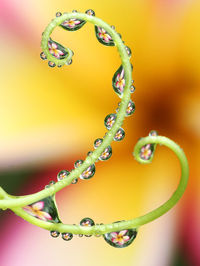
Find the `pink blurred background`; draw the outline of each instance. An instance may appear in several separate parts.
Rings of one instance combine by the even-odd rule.
[[[1,61],[0,84],[0,185],[10,193],[18,195],[31,193],[41,190],[51,179],[56,180],[56,174],[62,169],[71,170],[76,159],[84,159],[88,151],[93,149],[93,140],[106,134],[103,122],[105,116],[114,111],[119,101],[111,86],[112,76],[121,63],[116,48],[103,46],[96,39],[93,26],[88,23],[77,32],[67,32],[57,28],[52,38],[75,51],[72,65],[61,68],[51,69],[39,58],[41,34],[57,11],[66,12],[76,9],[81,12],[91,8],[96,12],[96,16],[115,26],[125,42],[132,50],[133,77],[135,81],[136,91],[132,97],[136,105],[136,113],[124,121],[126,136],[122,143],[112,143],[113,155],[108,162],[99,162],[96,166],[96,175],[89,181],[81,181],[62,190],[56,196],[61,218],[64,223],[78,223],[83,217],[90,217],[98,223],[109,223],[142,215],[167,200],[178,184],[180,172],[178,161],[173,153],[163,147],[158,147],[152,164],[144,166],[137,163],[132,156],[133,147],[139,137],[147,135],[150,130],[155,129],[160,135],[164,135],[176,141],[184,150],[188,158],[190,167],[190,180],[184,196],[175,208],[159,219],[141,228],[136,239],[132,245],[124,249],[114,249],[101,238],[79,238],[75,236],[71,242],[51,238],[48,232],[29,224],[9,211],[0,213],[1,236],[0,247],[0,266],[65,265],[88,266],[122,266],[200,266],[200,213],[200,183],[199,179],[200,127],[200,89],[200,0],[165,0],[83,1],[66,1],[0,0],[0,51]]]

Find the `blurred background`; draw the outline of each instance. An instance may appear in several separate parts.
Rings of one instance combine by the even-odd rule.
[[[107,114],[114,112],[120,99],[113,91],[111,83],[113,75],[120,65],[120,61],[116,48],[103,46],[96,39],[93,26],[88,23],[77,32],[68,32],[58,28],[52,34],[53,39],[74,51],[73,64],[65,67],[52,69],[40,57],[40,49],[41,34],[56,12],[69,12],[75,9],[83,13],[90,8],[96,12],[96,16],[115,26],[125,42],[132,50],[133,77],[136,90],[132,97],[136,105],[136,113],[125,120],[123,127],[127,134],[122,142],[112,144],[113,154],[109,161],[96,163],[96,175],[89,181],[83,180],[60,191],[56,196],[61,218],[64,223],[78,223],[83,217],[91,217],[97,223],[108,223],[141,215],[160,205],[169,198],[179,182],[180,170],[178,161],[173,153],[164,147],[158,147],[153,162],[149,165],[140,165],[132,158],[132,150],[139,137],[145,136],[153,129],[177,142],[184,150],[188,158],[190,167],[190,177],[187,189],[182,199],[169,213],[140,229],[137,237],[132,245],[124,249],[116,249],[110,246],[101,238],[79,238],[75,236],[71,242],[51,238],[49,232],[29,224],[9,211],[0,212],[1,237],[0,246],[0,266],[39,266],[43,265],[110,266],[200,266],[200,212],[199,154],[200,150],[200,89],[200,0],[150,0],[98,1],[84,0],[64,1],[0,0],[0,54],[1,60],[0,83],[0,184],[7,192],[17,195],[21,195],[39,191],[51,180],[56,180],[57,173],[63,169],[71,170],[76,160],[85,158],[88,151],[93,149],[93,141],[106,133],[103,121]]]

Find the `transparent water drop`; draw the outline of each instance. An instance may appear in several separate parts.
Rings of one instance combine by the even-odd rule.
[[[95,140],[94,143],[94,148],[96,149],[97,148],[102,144],[103,140],[102,138],[99,138]]]
[[[130,90],[131,93],[134,93],[135,91],[135,86],[133,85],[131,85]]]
[[[104,152],[100,155],[99,160],[104,161],[109,159],[112,155],[112,150],[111,146],[109,146],[103,151]]]
[[[64,46],[63,46],[59,43],[55,41],[50,38],[49,37],[48,44],[48,48],[51,55],[57,59],[64,59],[68,56],[68,52]]]
[[[91,165],[80,175],[80,179],[85,179],[83,180],[89,179],[93,177],[95,173],[95,165],[93,164]]]
[[[149,136],[158,136],[158,134],[156,130],[151,130],[149,134]]]
[[[81,237],[83,237],[83,234],[79,234],[78,236]]]
[[[60,234],[60,232],[56,231],[50,231],[50,235],[55,238],[57,238]]]
[[[62,16],[62,13],[61,12],[57,12],[56,15],[56,17],[58,17]]]
[[[45,188],[48,188],[55,184],[55,181],[51,180],[53,181],[50,181],[48,185],[45,186]]]
[[[133,114],[135,110],[135,105],[133,101],[131,100],[130,100],[127,107],[126,112],[126,116],[129,116]]]
[[[114,124],[116,120],[116,114],[110,114],[106,116],[104,120],[104,124],[107,129],[110,130]]]
[[[73,237],[73,234],[71,233],[62,233],[62,239],[66,241],[70,241]]]
[[[107,46],[114,46],[115,44],[112,38],[108,32],[102,28],[98,26],[95,26],[95,33],[97,38],[99,42]]]
[[[119,111],[119,107],[116,108],[116,113],[120,112]]]
[[[86,21],[74,18],[72,18],[63,22],[58,26],[60,26],[64,29],[70,31],[75,31],[81,28],[86,22]]]
[[[78,160],[74,163],[74,167],[77,168],[81,165],[83,164],[83,160]]]
[[[76,10],[72,10],[72,13],[77,13],[79,11]]]
[[[111,25],[111,28],[115,30],[115,26],[113,25]]]
[[[144,160],[148,160],[152,157],[154,149],[154,145],[151,144],[147,144],[143,146],[142,147],[140,151],[140,158]]]
[[[42,60],[46,60],[47,58],[44,52],[42,52],[40,53],[40,57]]]
[[[87,156],[91,156],[93,153],[94,152],[90,151],[87,153]]]
[[[57,65],[53,62],[51,61],[48,62],[49,67],[53,68],[54,67]]]
[[[63,170],[59,172],[57,176],[57,180],[60,181],[66,178],[70,173],[70,172],[66,170]]]
[[[125,46],[125,48],[129,57],[130,58],[132,54],[132,53],[131,49],[127,46]]]
[[[115,142],[116,141],[120,141],[123,140],[125,136],[125,132],[123,128],[119,128],[114,137]]]
[[[104,234],[103,236],[106,242],[110,245],[117,248],[123,248],[129,246],[133,241],[136,238],[137,234],[137,230],[135,229],[125,229],[120,231],[109,233]]]
[[[85,13],[90,16],[95,16],[95,14],[94,10],[90,9],[88,9]]]
[[[125,76],[124,69],[121,65],[118,70],[115,73],[112,80],[112,85],[114,90],[118,95],[120,97],[124,96],[123,95],[124,90],[125,86]]]
[[[67,65],[71,65],[73,61],[72,59],[70,60],[65,64]]]
[[[78,179],[73,179],[75,180],[72,180],[71,184],[76,184],[78,181]]]
[[[57,65],[58,68],[61,68],[63,66],[61,65]]]
[[[90,227],[95,225],[94,221],[90,218],[86,217],[88,218],[84,218],[80,221],[80,225],[86,227]],[[91,235],[84,235],[87,237],[91,237]]]

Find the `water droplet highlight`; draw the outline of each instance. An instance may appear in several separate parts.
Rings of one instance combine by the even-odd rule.
[[[123,248],[129,246],[133,241],[136,237],[137,235],[137,231],[134,229],[125,229],[120,231],[109,233],[104,234],[103,236],[106,242],[110,245],[116,248]]]
[[[60,181],[66,178],[70,173],[70,172],[66,170],[63,170],[59,172],[57,176],[57,180]]]
[[[149,134],[149,136],[158,136],[158,134],[156,130],[151,130]]]
[[[68,53],[64,46],[63,46],[57,42],[53,40],[50,38],[49,37],[48,43],[48,47],[50,54],[56,58],[57,59],[65,59],[68,55]]]
[[[131,85],[130,90],[131,93],[134,93],[135,91],[135,86],[133,85]]]
[[[115,142],[116,141],[120,141],[123,140],[125,136],[125,132],[123,128],[119,128],[114,137]]]
[[[50,231],[50,235],[54,238],[57,238],[60,234],[60,232],[56,231]]]
[[[62,16],[62,13],[61,12],[57,12],[56,15],[56,17],[58,17]]]
[[[86,22],[87,21],[76,19],[77,18],[72,18],[68,20],[67,20],[60,24],[61,27],[66,30],[71,31],[75,31],[81,28]]]
[[[124,90],[125,86],[125,76],[124,69],[121,65],[118,70],[115,73],[112,80],[112,85],[114,90],[118,95],[120,97],[124,96],[123,95]]]
[[[94,148],[96,149],[97,148],[102,144],[103,140],[102,138],[99,138],[95,140],[94,143]]]
[[[49,67],[53,68],[54,67],[57,65],[53,62],[51,61],[48,62]]]
[[[129,57],[130,58],[132,54],[131,49],[127,46],[125,46],[125,48]]]
[[[80,179],[85,179],[83,180],[89,179],[93,177],[95,173],[95,165],[93,164],[91,165],[80,175]]]
[[[83,160],[78,160],[74,163],[74,167],[77,168],[81,165],[83,164]]]
[[[106,116],[104,120],[104,124],[107,129],[110,130],[114,124],[116,120],[116,114],[110,114]]]
[[[112,155],[112,150],[111,146],[108,146],[103,152],[99,158],[99,160],[104,161],[109,159]]]
[[[75,180],[72,180],[71,184],[76,184],[78,181],[78,179],[73,179]]]
[[[107,31],[106,31],[102,28],[98,26],[95,26],[95,30],[96,36],[99,42],[107,46],[114,46],[115,44],[112,38]]]
[[[73,234],[71,233],[62,233],[62,239],[66,241],[70,241],[73,237]]]
[[[126,112],[126,116],[129,116],[133,114],[135,110],[135,105],[133,101],[131,100],[130,100],[127,107]]]
[[[150,144],[147,144],[143,146],[140,151],[140,158],[144,160],[148,160],[152,157],[154,149],[154,145]]]
[[[40,57],[42,60],[46,60],[47,58],[44,52],[42,52],[40,53]]]
[[[95,16],[95,14],[94,10],[90,9],[88,9],[85,13],[90,16]]]
[[[95,225],[94,221],[90,218],[86,217],[88,218],[84,218],[80,221],[80,225],[86,227],[90,227]],[[84,235],[87,237],[91,237],[91,235]]]

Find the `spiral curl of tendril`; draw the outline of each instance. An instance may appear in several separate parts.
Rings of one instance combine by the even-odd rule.
[[[4,210],[9,208],[16,214],[30,223],[50,231],[52,236],[57,237],[61,232],[63,240],[70,240],[73,234],[84,235],[88,236],[95,235],[104,235],[114,232],[112,236],[117,236],[116,232],[121,232],[118,236],[123,237],[127,231],[133,229],[137,230],[142,225],[152,221],[159,217],[171,209],[176,204],[183,194],[186,188],[189,174],[189,169],[187,159],[182,149],[173,141],[165,137],[152,134],[139,140],[134,149],[133,153],[136,160],[141,163],[149,163],[152,161],[157,144],[165,145],[173,151],[177,156],[180,162],[181,170],[181,178],[178,187],[169,200],[159,207],[152,211],[142,216],[126,221],[122,221],[109,224],[95,224],[93,223],[89,226],[64,224],[59,220],[55,199],[55,193],[72,183],[76,183],[78,179],[90,166],[95,164],[105,151],[110,145],[113,139],[117,141],[124,138],[124,132],[121,128],[125,117],[134,112],[130,106],[134,109],[135,105],[130,99],[131,92],[133,92],[132,77],[132,66],[130,62],[131,50],[124,44],[119,33],[117,33],[114,27],[109,25],[100,19],[94,16],[95,12],[90,10],[85,13],[74,12],[70,13],[59,14],[50,23],[43,32],[41,44],[42,50],[42,59],[47,59],[52,64],[49,66],[62,66],[71,64],[73,55],[73,50],[64,47],[56,42],[53,47],[50,36],[54,29],[58,26],[68,25],[68,30],[72,30],[70,24],[75,24],[76,20],[80,21],[79,30],[87,21],[95,25],[95,35],[99,29],[99,33],[106,37],[98,41],[108,46],[116,46],[122,62],[117,74],[113,76],[119,80],[113,87],[115,91],[121,99],[121,101],[116,114],[113,114],[114,118],[114,123],[109,122],[111,126],[106,126],[108,130],[106,135],[96,143],[95,149],[82,161],[72,171],[67,173],[65,178],[61,178],[61,174],[58,182],[53,182],[42,190],[36,193],[29,195],[16,197],[8,194],[0,187],[0,208]],[[56,212],[49,214],[43,208],[44,202],[48,204],[53,204]],[[55,49],[56,45],[60,45],[61,52],[53,55],[52,49]],[[120,240],[113,239],[119,242],[118,247],[122,246]],[[124,241],[129,241],[127,235]],[[123,93],[120,89],[123,84]],[[116,84],[120,86],[116,88]],[[103,35],[108,33],[108,36]]]

